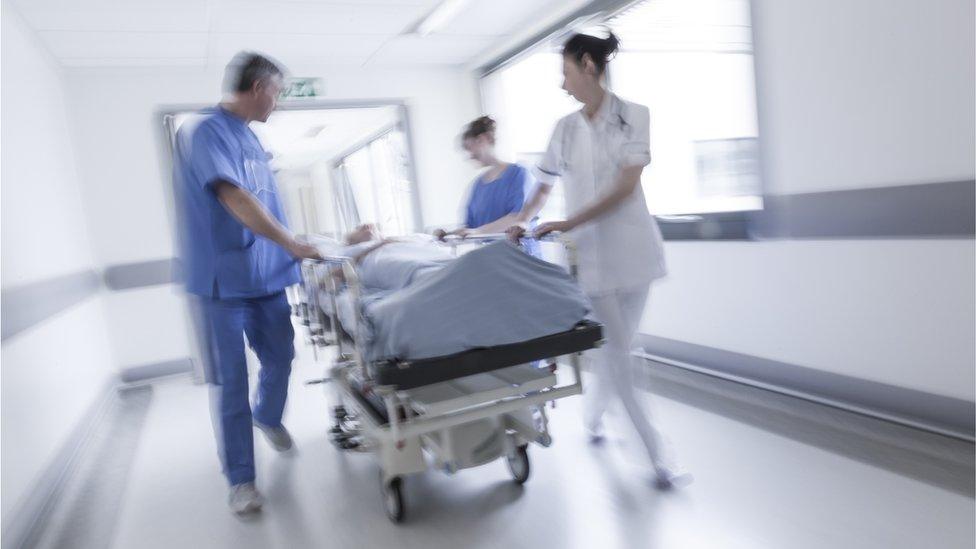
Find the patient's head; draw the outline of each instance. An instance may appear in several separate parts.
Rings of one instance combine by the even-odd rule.
[[[347,245],[353,245],[377,239],[379,238],[379,232],[376,226],[372,224],[364,224],[357,227],[346,235],[345,239]]]

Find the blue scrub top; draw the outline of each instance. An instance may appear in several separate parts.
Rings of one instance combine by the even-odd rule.
[[[259,297],[274,294],[300,281],[296,260],[281,247],[268,239],[256,235],[230,214],[217,198],[214,185],[219,180],[238,186],[254,195],[280,223],[287,226],[277,191],[277,186],[269,162],[269,155],[244,121],[220,106],[204,111],[201,119],[185,123],[177,133],[174,154],[174,174],[181,229],[182,269],[187,291],[200,296],[222,299]]]
[[[508,166],[495,181],[485,182],[481,175],[475,181],[467,204],[465,218],[465,226],[469,228],[476,228],[499,219],[506,215],[518,213],[522,208],[525,201],[530,194],[534,185],[534,179],[528,170],[521,165],[513,163]],[[526,251],[533,255],[538,255],[538,244],[534,241],[528,241]]]

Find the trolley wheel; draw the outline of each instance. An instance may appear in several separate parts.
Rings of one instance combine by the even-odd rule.
[[[386,513],[391,521],[395,523],[402,522],[404,515],[404,503],[401,477],[395,477],[383,485],[382,489],[383,501]]]
[[[528,480],[530,473],[530,464],[527,452],[527,445],[520,445],[515,450],[513,454],[507,456],[507,464],[514,481],[519,485],[523,484]]]

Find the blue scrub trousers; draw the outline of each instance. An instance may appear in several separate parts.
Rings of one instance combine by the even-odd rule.
[[[224,472],[231,486],[255,480],[252,418],[263,425],[280,426],[287,395],[288,381],[294,356],[294,332],[291,322],[291,310],[283,291],[265,297],[234,299],[202,299],[212,371],[209,377],[214,384],[211,390],[211,403],[218,448]],[[253,414],[249,398],[248,374],[245,356],[244,334],[260,361],[259,383]]]

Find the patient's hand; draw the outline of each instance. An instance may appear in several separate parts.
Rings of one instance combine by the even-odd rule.
[[[347,234],[345,239],[347,244],[354,245],[370,241],[376,239],[379,233],[377,227],[373,224],[364,224],[355,228],[354,230]]]

